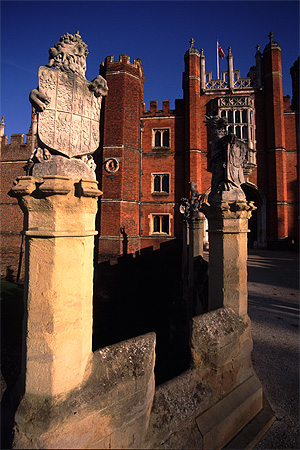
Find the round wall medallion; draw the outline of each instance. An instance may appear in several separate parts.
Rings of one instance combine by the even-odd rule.
[[[118,171],[119,169],[119,162],[114,158],[109,158],[105,163],[104,167],[107,172],[110,173],[114,173]]]

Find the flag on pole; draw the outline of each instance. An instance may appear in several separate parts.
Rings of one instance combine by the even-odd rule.
[[[225,54],[222,48],[217,41],[217,46],[218,56],[223,59],[225,56]]]
[[[222,60],[225,56],[225,54],[222,48],[219,44],[218,40],[218,36],[217,38],[217,79],[219,79],[219,58],[222,58]]]

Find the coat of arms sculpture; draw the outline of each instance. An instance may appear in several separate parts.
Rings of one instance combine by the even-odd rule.
[[[47,65],[39,68],[38,75],[39,84],[37,89],[32,90],[29,97],[33,108],[33,113],[37,118],[37,129],[35,130],[37,138],[37,144],[27,165],[27,173],[36,174],[47,173],[65,175],[75,173],[94,178],[94,173],[90,172],[95,166],[92,155],[99,146],[100,136],[100,115],[102,98],[107,95],[108,90],[106,80],[99,75],[90,83],[85,77],[87,48],[78,31],[74,35],[67,33],[60,37],[60,41],[49,50],[49,61]]]

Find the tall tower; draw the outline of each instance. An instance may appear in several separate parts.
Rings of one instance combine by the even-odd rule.
[[[194,39],[191,37],[190,44],[190,48],[186,51],[184,59],[185,61],[185,70],[183,74],[183,86],[185,110],[184,112],[185,116],[185,196],[189,198],[189,186],[188,182],[192,181],[197,183],[197,189],[201,191],[201,139],[200,135],[201,131],[201,125],[200,112],[201,114],[200,103],[201,75],[200,72],[200,53],[194,46]]]
[[[288,213],[287,194],[286,171],[286,151],[285,138],[284,115],[283,92],[282,83],[281,48],[278,43],[273,40],[273,32],[269,34],[270,41],[266,46],[263,53],[264,73],[265,99],[266,125],[267,165],[269,174],[268,176],[269,224],[269,233],[270,241],[276,241],[288,237]]]
[[[136,59],[131,64],[129,57],[123,53],[116,62],[112,56],[108,56],[100,71],[107,81],[109,93],[104,106],[104,117],[102,167],[100,176],[103,195],[100,204],[100,226],[99,255],[103,257],[117,256],[139,250],[140,240],[139,232],[140,210],[141,149],[140,132],[140,117],[143,98],[144,75],[141,60]]]

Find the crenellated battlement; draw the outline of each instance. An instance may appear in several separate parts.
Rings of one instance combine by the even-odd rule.
[[[136,68],[137,66],[137,64],[140,63],[140,59],[134,59],[134,61],[132,64],[130,61],[130,57],[126,54],[120,54],[119,57],[119,59],[117,60],[114,59],[114,55],[110,55],[106,57],[106,62],[111,62],[109,63],[118,62],[125,62],[134,65]]]
[[[145,102],[144,105],[144,109],[143,114],[146,115],[153,116],[155,115],[160,116],[180,114],[183,112],[183,100],[181,99],[175,99],[175,109],[170,109],[170,100],[163,100],[162,103],[162,109],[158,109],[158,104],[157,100],[151,100],[150,103],[150,109],[148,110],[145,109]]]
[[[168,115],[174,113],[174,110],[170,110],[170,101],[168,100],[163,100],[162,103],[162,109],[158,110],[157,104],[157,100],[151,100],[150,103],[150,110],[144,110],[144,114],[155,115],[153,114]]]
[[[130,59],[130,57],[126,54],[120,54],[118,60],[115,60],[113,55],[110,55],[105,58],[105,64],[101,62],[100,70],[101,72],[101,66],[106,66],[106,68],[111,65],[116,67],[117,68],[120,64],[124,67],[126,66],[132,69],[138,69],[139,71],[139,76],[144,79],[144,73],[142,63],[140,59],[139,58],[135,58],[131,64]]]
[[[30,156],[31,152],[31,147],[32,137],[31,133],[24,135],[24,133],[20,133],[16,134],[12,134],[10,137],[10,144],[8,135],[3,135],[1,141],[1,162],[8,161],[27,161]],[[26,140],[24,139],[26,135]]]

